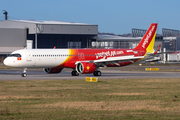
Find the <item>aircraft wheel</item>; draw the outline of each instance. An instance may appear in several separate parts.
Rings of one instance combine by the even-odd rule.
[[[72,70],[71,75],[74,76],[74,71],[73,72]]]
[[[93,75],[96,76],[97,76],[97,71],[94,71]]]
[[[75,72],[75,76],[79,76],[79,74],[76,70]]]
[[[21,75],[22,77],[26,77],[28,75],[26,73],[22,73]]]
[[[79,76],[79,73],[76,71],[72,71],[71,74],[73,76]]]
[[[97,76],[101,76],[101,71],[97,71]]]
[[[95,76],[101,76],[101,71],[96,71],[92,74]]]

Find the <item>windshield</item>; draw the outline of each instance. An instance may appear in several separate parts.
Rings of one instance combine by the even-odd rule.
[[[21,57],[21,55],[19,54],[11,54],[7,57]]]

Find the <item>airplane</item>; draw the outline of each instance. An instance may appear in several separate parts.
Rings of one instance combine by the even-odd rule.
[[[101,76],[101,71],[98,70],[99,68],[104,67],[120,67],[124,66],[129,65],[142,60],[146,58],[150,55],[154,55],[158,52],[154,52],[153,48],[154,48],[155,37],[156,35],[157,23],[152,23],[149,28],[140,42],[135,48],[131,49],[55,49],[57,48],[51,49],[23,49],[12,52],[3,62],[6,66],[14,67],[19,68],[23,68],[23,71],[21,75],[22,77],[26,77],[27,76],[26,72],[28,67],[29,68],[43,68],[44,72],[49,73],[47,74],[59,73],[61,72],[63,68],[71,68],[73,69],[71,73],[72,76],[77,76],[80,74],[92,74],[95,76]]]

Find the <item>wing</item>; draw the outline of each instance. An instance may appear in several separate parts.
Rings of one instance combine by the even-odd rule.
[[[106,67],[107,64],[112,64],[113,65],[114,64],[118,66],[120,66],[120,64],[118,63],[125,62],[129,62],[129,61],[133,63],[134,63],[135,60],[138,60],[144,58],[144,56],[136,56],[136,57],[133,55],[128,55],[130,56],[125,56],[115,57],[111,57],[105,58],[105,57],[101,59],[96,60],[84,61],[78,61],[74,64],[78,64],[80,62],[88,62],[95,63],[98,67],[102,67],[100,66],[105,67]]]

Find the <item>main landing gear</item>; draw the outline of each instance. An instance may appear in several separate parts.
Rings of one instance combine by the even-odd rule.
[[[79,73],[77,71],[73,70],[71,73],[72,76],[79,76]]]
[[[101,76],[101,71],[96,71],[92,74],[95,76]]]
[[[26,77],[27,76],[26,72],[27,68],[25,68],[24,67],[23,72],[21,75],[22,77]]]
[[[77,71],[73,70],[71,73],[72,76],[79,76],[79,73]],[[92,74],[95,76],[101,76],[101,71],[96,71]]]

